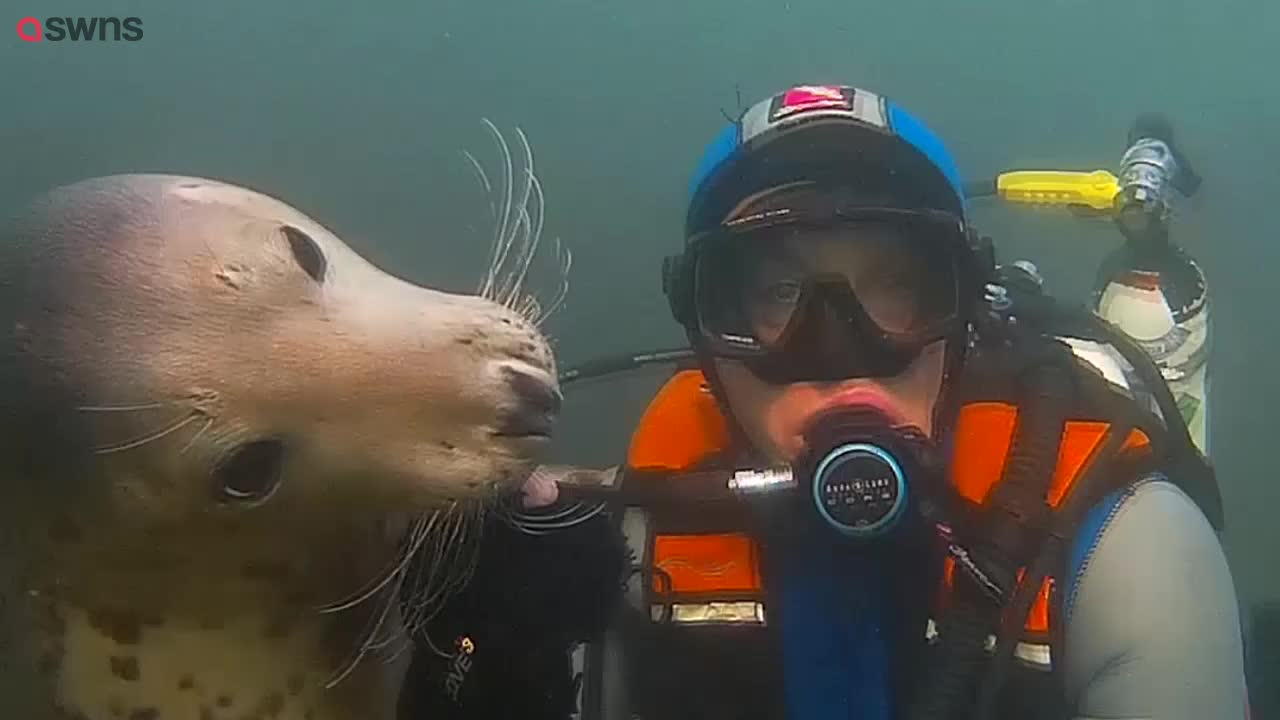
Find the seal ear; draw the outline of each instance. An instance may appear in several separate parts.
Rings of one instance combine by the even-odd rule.
[[[300,267],[314,280],[323,284],[327,269],[327,261],[323,252],[319,246],[311,237],[301,230],[290,225],[282,225],[281,230],[287,239],[293,254]]]

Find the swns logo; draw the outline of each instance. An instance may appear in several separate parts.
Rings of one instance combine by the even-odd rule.
[[[18,21],[16,29],[19,37],[25,42],[60,42],[65,40],[83,42],[118,42],[122,41],[133,42],[141,40],[143,36],[142,19],[137,17],[120,18],[116,17],[50,17],[44,20],[34,17],[25,17]]]

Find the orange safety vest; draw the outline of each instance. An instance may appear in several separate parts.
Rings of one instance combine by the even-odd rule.
[[[681,474],[726,451],[731,440],[728,425],[700,370],[685,370],[675,373],[652,399],[632,436],[627,455],[626,471],[670,476],[677,483]],[[665,594],[713,597],[762,593],[758,550],[754,539],[743,533],[697,534],[658,534],[653,537],[650,549],[651,566],[662,569],[662,587],[654,589]],[[961,497],[980,506],[1001,477],[1010,452],[1019,409],[1005,402],[977,402],[964,405],[958,414],[953,454],[948,467],[949,479]],[[1092,461],[1110,427],[1108,422],[1089,419],[1068,421],[1063,432],[1055,473],[1045,499],[1050,507],[1057,508]],[[1025,622],[1023,642],[1047,646],[1050,635],[1055,577],[1046,577]],[[1122,454],[1150,452],[1151,442],[1144,432],[1134,429],[1121,447]],[[939,584],[939,606],[947,603],[955,562],[947,557]]]

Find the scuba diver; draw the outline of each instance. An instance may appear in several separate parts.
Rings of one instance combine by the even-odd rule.
[[[663,288],[692,350],[633,358],[632,366],[675,359],[680,365],[645,410],[621,466],[597,474],[597,483],[561,482],[557,503],[597,501],[609,507],[632,547],[635,569],[624,610],[604,637],[585,649],[582,719],[791,718],[798,720],[965,718],[1099,718],[1169,720],[1248,717],[1240,623],[1233,581],[1219,538],[1223,509],[1206,449],[1203,364],[1207,327],[1204,279],[1195,263],[1168,240],[1167,191],[1193,192],[1198,180],[1177,151],[1166,123],[1151,115],[1137,123],[1119,180],[1089,174],[1048,190],[1034,173],[967,187],[939,138],[901,106],[873,92],[846,86],[797,86],[750,106],[712,141],[692,179],[683,252],[663,263]],[[1049,298],[1030,263],[998,264],[992,244],[969,223],[968,197],[983,193],[1088,208],[1092,197],[1128,240],[1103,266],[1093,312]]]
[[[1197,264],[1169,239],[1169,193],[1193,194],[1200,183],[1161,117],[1144,115],[1133,127],[1119,174],[1011,172],[988,183],[963,184],[942,142],[905,109],[873,92],[846,86],[799,86],[750,106],[711,142],[691,182],[684,251],[663,264],[663,287],[692,347],[602,360],[563,372],[564,383],[662,362],[678,364],[635,427],[624,464],[606,471],[546,467],[525,486],[546,517],[540,533],[491,521],[473,583],[438,615],[419,647],[401,708],[403,718],[580,718],[584,720],[1038,718],[1192,719],[1248,717],[1239,622],[1233,581],[1218,538],[1224,518],[1207,451],[1207,286]],[[1044,293],[1034,265],[997,263],[993,245],[969,223],[969,200],[990,195],[1111,218],[1127,242],[1100,267],[1092,311],[1061,305]]]

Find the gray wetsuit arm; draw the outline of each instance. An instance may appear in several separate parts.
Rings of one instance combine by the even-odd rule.
[[[1189,498],[1171,483],[1157,479],[1094,510],[1072,555],[1070,571],[1076,582],[1066,586],[1064,680],[1078,720],[1243,720],[1247,715],[1240,619],[1233,581],[1218,536]]]

